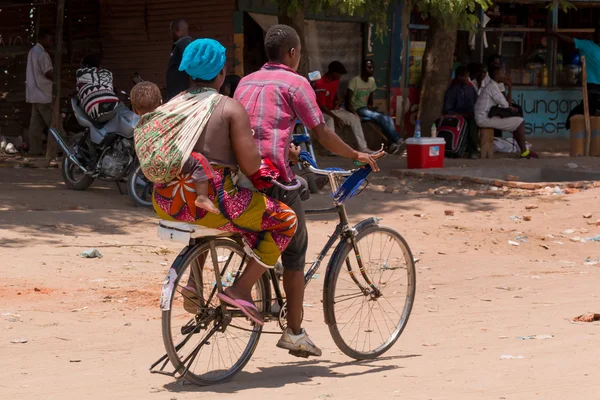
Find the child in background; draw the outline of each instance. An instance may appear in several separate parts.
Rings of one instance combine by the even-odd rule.
[[[194,204],[199,208],[215,214],[220,214],[219,211],[208,197],[208,181],[214,177],[214,172],[206,158],[197,152],[192,152],[182,169],[182,173],[190,173],[195,187],[197,197]],[[131,99],[133,111],[140,116],[153,111],[162,104],[162,98],[159,87],[152,82],[144,81],[135,85],[131,92]]]

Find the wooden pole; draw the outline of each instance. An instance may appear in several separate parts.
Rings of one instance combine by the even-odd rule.
[[[54,85],[53,83],[54,104],[52,110],[52,114],[51,127],[56,129],[64,136],[64,130],[62,125],[62,121],[60,109],[61,99],[61,78],[62,60],[63,38],[65,0],[57,0],[57,7],[56,34],[56,49],[53,69]],[[56,157],[58,144],[50,133],[48,136],[46,157],[49,161]]]
[[[581,55],[582,69],[582,83],[583,97],[584,107],[585,129],[585,156],[589,156],[591,140],[591,125],[589,107],[589,103],[587,87],[587,74],[586,57]]]

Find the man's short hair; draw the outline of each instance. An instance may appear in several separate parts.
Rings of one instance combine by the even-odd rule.
[[[189,26],[187,22],[184,18],[177,18],[170,24],[171,30],[178,31],[184,27],[185,26]]]
[[[265,37],[264,43],[266,54],[270,62],[271,61],[282,61],[286,54],[293,48],[297,48],[300,43],[300,39],[296,31],[292,27],[281,24],[271,26]]]
[[[374,61],[371,59],[364,59],[361,66],[362,69],[366,68],[366,67],[368,63],[372,63],[374,66]]]
[[[465,76],[469,74],[469,71],[467,67],[463,66],[459,66],[455,71],[455,77],[460,77]]]
[[[501,66],[493,66],[489,71],[489,76],[493,79],[496,75],[499,72],[503,71],[503,67]]]
[[[348,73],[348,72],[345,66],[339,61],[334,61],[329,64],[328,69],[328,73],[339,73],[340,75],[344,75]]]
[[[83,59],[81,63],[84,67],[89,68],[99,68],[100,62],[100,60],[98,56],[92,55],[88,55],[83,58]]]
[[[148,81],[144,81],[135,85],[131,91],[130,95],[132,106],[137,113],[141,115],[151,112],[161,105],[162,101],[162,96],[160,90],[156,84]]]

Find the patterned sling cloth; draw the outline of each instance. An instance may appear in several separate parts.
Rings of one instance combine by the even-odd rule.
[[[201,88],[185,92],[155,110],[143,116],[134,131],[135,145],[137,155],[144,175],[155,184],[165,184],[170,182],[178,176],[191,154],[215,108],[222,96],[215,89]]]
[[[265,267],[273,267],[292,239],[297,227],[297,217],[293,210],[286,205],[256,191],[240,188],[233,183],[231,170],[214,165],[215,177],[210,181],[208,197],[220,210],[221,214],[213,214],[195,207],[196,195],[193,190],[194,186],[190,174],[181,174],[167,184],[159,184],[154,186],[153,202],[155,211],[161,219],[179,221],[240,234],[244,242],[246,253]]]

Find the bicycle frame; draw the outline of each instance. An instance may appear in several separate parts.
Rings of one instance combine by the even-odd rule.
[[[354,228],[350,227],[347,212],[344,204],[337,204],[332,207],[320,209],[305,210],[306,216],[315,215],[326,215],[337,214],[339,218],[339,222],[335,230],[326,243],[317,257],[312,263],[309,269],[305,274],[304,279],[306,287],[320,268],[323,261],[336,242],[337,244],[330,260],[329,265],[334,265],[337,260],[337,255],[346,242],[350,241],[356,257],[361,275],[374,294],[378,296],[380,292],[371,281],[365,272],[363,263],[355,239],[357,232],[373,224],[378,224],[380,219],[372,217],[357,224]],[[329,178],[333,194],[338,190],[338,183],[335,178],[336,174],[325,170],[319,170],[312,167],[308,167],[311,172],[323,175],[327,174]],[[284,302],[275,271],[271,270],[270,275],[275,293],[275,298],[282,307]],[[346,265],[351,278],[361,291],[367,293],[368,289],[359,282],[355,275],[349,260],[346,260]],[[326,290],[330,282],[329,269],[325,275],[324,286]],[[330,315],[325,315],[325,321],[328,325],[332,319]]]

